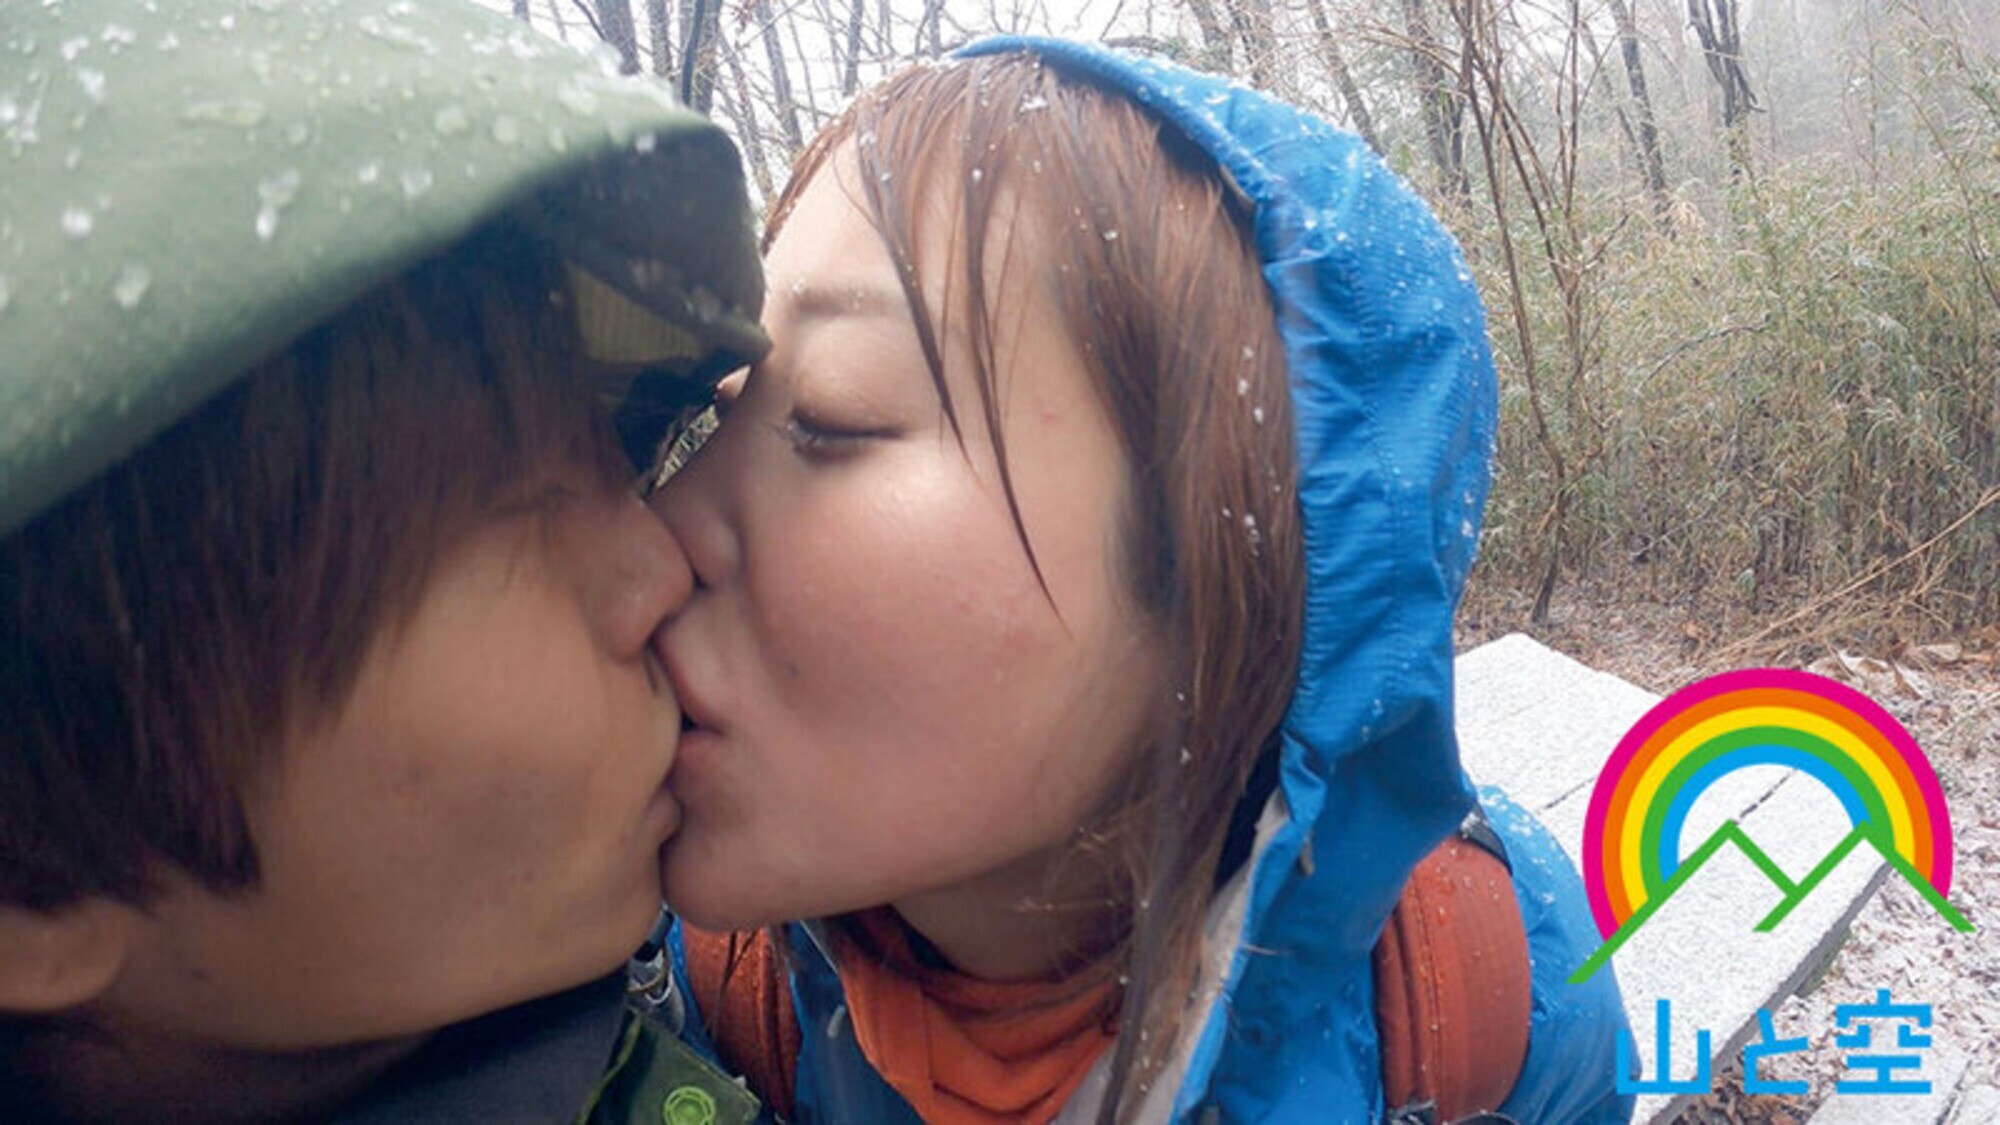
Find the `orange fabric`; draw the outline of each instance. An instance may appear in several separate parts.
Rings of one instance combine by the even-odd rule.
[[[1527,1051],[1532,985],[1526,936],[1509,873],[1500,860],[1473,844],[1453,837],[1433,851],[1414,870],[1374,951],[1377,1020],[1386,1105],[1393,1109],[1424,1100],[1436,1101],[1439,1119],[1447,1122],[1498,1107],[1510,1093]]]
[[[879,1073],[931,1125],[987,1125],[1002,1122],[1042,1123],[1054,1119],[1117,1033],[1111,1017],[1116,998],[1111,981],[1072,995],[1072,981],[1005,983],[983,981],[918,962],[899,916],[884,908],[854,917],[857,943],[846,943],[836,956],[858,1042]]]
[[[792,995],[785,964],[768,931],[717,934],[683,924],[682,936],[692,995],[723,1063],[746,1079],[752,1091],[781,1116],[789,1117],[793,1111],[794,1080],[801,1043],[801,1032],[793,1010]]]

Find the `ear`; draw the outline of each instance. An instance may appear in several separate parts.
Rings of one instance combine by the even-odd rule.
[[[123,968],[136,932],[130,907],[94,896],[46,912],[0,903],[0,1015],[51,1014],[95,1000],[111,985]]]

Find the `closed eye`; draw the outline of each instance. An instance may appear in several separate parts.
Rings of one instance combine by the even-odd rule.
[[[848,428],[828,423],[795,409],[783,422],[773,423],[773,427],[800,456],[816,459],[829,459],[853,454],[871,440],[891,435],[883,429]]]

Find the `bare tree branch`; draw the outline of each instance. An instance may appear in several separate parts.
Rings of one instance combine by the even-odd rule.
[[[1321,56],[1342,98],[1349,120],[1363,140],[1379,155],[1385,152],[1364,99],[1345,62],[1325,12],[1322,0],[1308,0],[1309,11],[1313,20]]]
[[[846,46],[841,88],[843,97],[852,98],[857,91],[859,86],[859,59],[865,20],[865,0],[853,0],[846,31]]]
[[[636,30],[629,0],[596,0],[597,9],[595,26],[601,38],[619,53],[621,73],[635,74],[640,71]]]
[[[652,50],[652,73],[660,77],[672,77],[675,72],[672,31],[667,0],[646,0],[646,6]]]

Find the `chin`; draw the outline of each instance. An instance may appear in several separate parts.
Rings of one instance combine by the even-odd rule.
[[[779,905],[749,893],[749,880],[727,874],[719,878],[700,878],[710,872],[688,871],[684,853],[678,864],[671,848],[663,856],[661,888],[667,906],[680,919],[699,929],[717,933],[758,929],[810,915],[783,912]]]

